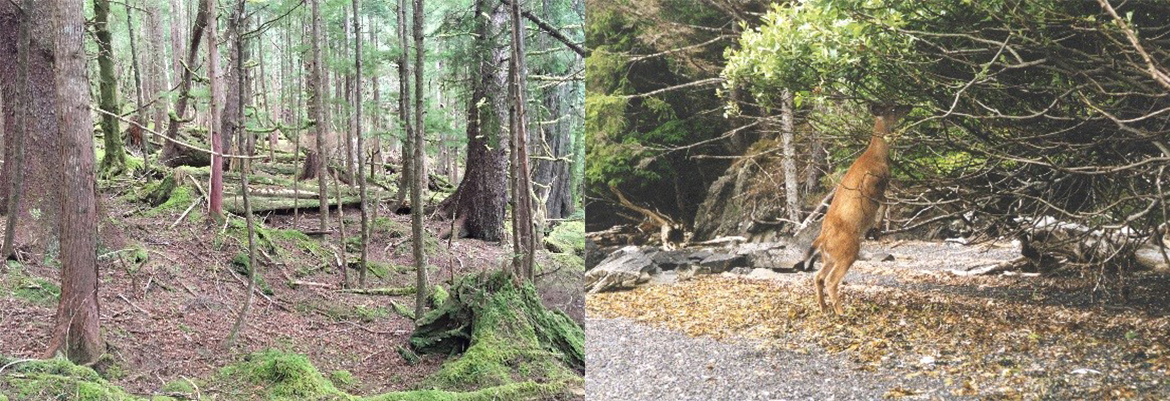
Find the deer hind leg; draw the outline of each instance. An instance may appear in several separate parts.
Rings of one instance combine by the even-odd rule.
[[[828,312],[828,307],[825,301],[825,296],[826,278],[832,270],[835,263],[833,259],[826,254],[822,254],[822,268],[815,273],[814,281],[817,299],[820,309],[823,313]],[[811,269],[811,260],[809,266]]]
[[[833,270],[829,273],[825,284],[830,300],[837,315],[840,316],[844,314],[839,292],[839,285],[847,271],[856,260],[856,256],[852,256],[842,258],[834,263]]]

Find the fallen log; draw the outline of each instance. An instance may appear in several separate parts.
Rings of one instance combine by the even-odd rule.
[[[406,287],[393,287],[381,288],[359,289],[350,289],[340,290],[337,292],[362,295],[381,296],[399,296],[413,294],[417,291],[414,286],[408,286]]]
[[[1114,230],[1096,229],[1074,223],[1064,222],[1048,216],[1025,222],[1032,225],[1020,238],[1021,254],[1037,267],[1043,268],[1051,266],[1054,262],[1087,265],[1106,265],[1132,264],[1140,268],[1153,270],[1170,271],[1170,265],[1162,254],[1166,250],[1167,244],[1154,238],[1145,238],[1135,235],[1133,231],[1127,227]]]

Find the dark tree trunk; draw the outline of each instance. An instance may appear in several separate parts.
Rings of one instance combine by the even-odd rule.
[[[189,101],[193,75],[191,68],[195,68],[197,58],[204,31],[207,26],[207,11],[213,3],[211,0],[203,0],[198,9],[197,14],[192,21],[192,29],[187,54],[186,63],[188,68],[182,68],[182,78],[174,108],[170,118],[166,135],[171,138],[179,139],[179,126],[183,123],[182,119]],[[164,141],[160,162],[165,165],[172,167],[183,165],[203,166],[210,164],[210,158],[200,152],[193,152],[182,147],[171,141]]]
[[[413,152],[412,148],[413,138],[412,122],[410,117],[409,98],[410,67],[408,61],[409,47],[407,32],[407,17],[406,8],[408,0],[399,0],[398,15],[398,34],[400,46],[402,51],[398,60],[399,86],[399,115],[404,131],[401,156],[402,162],[402,171],[399,177],[398,192],[396,196],[397,205],[402,206],[411,187],[413,172]]]
[[[355,55],[355,77],[354,104],[356,117],[355,122],[355,130],[358,150],[364,149],[364,142],[362,130],[362,98],[361,85],[363,73],[362,66],[362,42],[359,12],[361,5],[360,0],[353,0],[353,31]],[[361,206],[360,211],[361,215],[360,250],[360,263],[359,286],[364,287],[367,269],[367,254],[369,215],[367,205],[367,193],[365,165],[363,158],[359,158],[357,165],[357,174]]]
[[[244,146],[237,146],[233,150],[233,139],[243,135],[243,120],[240,114],[243,108],[240,102],[246,101],[243,95],[247,90],[243,85],[245,72],[241,71],[243,52],[243,47],[240,37],[237,33],[242,29],[242,14],[243,10],[239,7],[233,7],[233,11],[228,20],[226,36],[229,42],[229,46],[227,67],[223,82],[226,83],[225,90],[225,101],[223,105],[221,121],[223,152],[233,154],[244,154]],[[238,159],[229,162],[224,168],[236,168],[239,163]]]
[[[306,159],[306,169],[310,167],[314,168],[318,182],[319,200],[319,229],[325,230],[328,220],[328,208],[326,176],[324,172],[324,161],[326,128],[328,124],[322,97],[325,91],[322,83],[323,70],[321,44],[323,35],[320,8],[320,0],[309,0],[311,5],[311,29],[312,35],[310,81],[310,115],[314,121],[315,139],[315,148]]]
[[[33,221],[30,211],[39,209],[43,221],[56,221],[60,209],[58,188],[60,177],[57,172],[61,155],[56,106],[57,95],[53,72],[53,2],[25,1],[27,15],[22,16],[13,2],[0,1],[0,87],[8,101],[4,104],[6,143],[13,143],[14,134],[24,132],[24,163],[4,163],[0,172],[0,197],[6,200],[19,190],[21,208],[9,211],[7,202],[0,202],[0,213],[19,213],[19,223],[14,231],[18,234],[17,242],[35,238],[42,240],[36,244],[38,249],[57,239],[57,225]],[[19,32],[22,27],[29,30],[30,39],[26,47],[28,64],[27,94],[21,96],[18,59]],[[16,146],[6,146],[4,160],[17,160]],[[17,129],[16,125],[19,110],[24,110],[29,118]]]
[[[416,282],[416,317],[421,318],[424,314],[427,298],[429,294],[428,288],[426,256],[423,249],[423,219],[424,209],[422,205],[422,193],[428,176],[426,170],[424,130],[423,119],[424,115],[423,102],[423,81],[424,63],[423,28],[425,22],[423,10],[423,0],[414,0],[413,33],[415,48],[415,60],[414,127],[415,131],[413,155],[415,172],[412,183],[411,200],[411,212],[413,243],[413,256],[417,273]]]
[[[58,122],[63,151],[58,155],[58,165],[53,170],[59,173],[59,188],[62,198],[60,223],[63,228],[61,239],[61,291],[53,334],[48,346],[48,355],[63,354],[76,363],[89,363],[95,361],[104,352],[99,329],[98,274],[96,262],[97,228],[92,120],[89,108],[90,88],[86,73],[86,57],[82,38],[85,23],[82,0],[57,0],[55,18],[55,79],[57,91]]]
[[[551,219],[563,219],[574,213],[571,190],[572,182],[571,166],[568,159],[572,153],[571,145],[571,121],[570,110],[564,110],[564,99],[573,97],[574,82],[568,81],[544,90],[542,103],[546,112],[541,116],[544,121],[538,124],[540,137],[530,145],[530,153],[542,157],[534,161],[533,182],[536,183],[537,199],[544,201],[544,216]],[[549,35],[539,35],[538,40],[541,50],[548,51],[561,45],[549,39]],[[544,16],[548,20],[552,11],[549,0],[543,0],[542,6]],[[560,71],[544,71],[545,74],[563,73]]]
[[[504,125],[508,121],[507,88],[507,69],[508,49],[496,40],[507,32],[508,10],[497,4],[487,4],[487,0],[476,0],[476,34],[479,59],[476,70],[472,74],[472,91],[468,106],[467,134],[468,146],[465,170],[459,188],[440,205],[441,211],[459,221],[457,231],[449,235],[464,235],[489,241],[498,241],[503,238],[504,230],[505,205],[507,201],[507,144],[503,132]],[[490,14],[483,18],[485,12]]]
[[[22,107],[15,111],[15,120],[11,126],[6,123],[11,120],[6,116],[5,102],[0,101],[0,130],[7,135],[5,160],[17,166],[24,166],[26,123],[29,117],[28,108]],[[15,175],[9,180],[7,188],[9,196],[6,200],[4,207],[11,212],[7,214],[2,255],[6,259],[15,258],[15,236],[20,215],[20,202],[23,177],[23,169],[18,168],[11,171]],[[28,23],[19,24],[18,62],[15,87],[19,93],[14,97],[6,98],[8,104],[14,103],[22,105],[31,104],[29,89],[29,60],[31,37]],[[33,0],[24,0],[23,8],[28,10],[34,7]],[[6,95],[0,89],[0,100],[5,100]]]
[[[100,109],[113,114],[103,114],[101,121],[101,127],[104,139],[105,155],[101,161],[100,170],[103,175],[111,177],[122,174],[126,168],[125,152],[122,145],[118,120],[115,115],[120,114],[117,95],[117,83],[115,74],[109,26],[109,18],[110,4],[109,0],[94,0],[94,10],[95,14],[94,23],[97,44],[99,49],[97,58],[99,67]]]
[[[518,274],[530,281],[535,280],[534,256],[536,250],[533,190],[528,153],[528,121],[526,109],[527,104],[526,99],[527,69],[525,51],[525,21],[521,19],[520,4],[521,0],[512,0],[511,5],[512,54],[511,89],[511,113],[513,145],[511,150],[514,155],[512,159],[513,195],[513,204],[515,251],[518,255],[514,266]]]

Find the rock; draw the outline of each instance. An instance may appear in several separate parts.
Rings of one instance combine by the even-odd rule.
[[[736,275],[747,275],[751,273],[753,269],[748,267],[739,267],[732,269],[729,273]]]
[[[804,254],[804,249],[788,246],[783,247],[775,247],[767,249],[747,255],[748,261],[748,266],[755,268],[761,268],[777,270],[791,270],[795,264],[803,260]]]
[[[782,274],[776,272],[771,269],[763,268],[754,268],[747,276],[748,278],[757,279],[777,279],[781,278]]]
[[[655,265],[662,270],[675,270],[691,263],[690,257],[691,253],[686,250],[672,250],[670,251],[662,251],[653,253],[650,257]]]
[[[587,238],[585,242],[585,261],[586,271],[596,266],[604,259],[606,255],[593,239]]]
[[[871,261],[884,262],[891,262],[896,260],[895,256],[892,254],[884,252],[879,252],[871,256]]]
[[[747,267],[747,259],[746,255],[727,254],[714,254],[703,259],[699,264],[703,273],[714,274],[725,272],[737,267]]]
[[[649,281],[652,274],[661,271],[655,267],[652,259],[640,248],[636,246],[626,246],[611,254],[603,260],[593,269],[588,271],[585,276],[585,291],[592,293],[613,290],[629,289]]]
[[[714,252],[709,249],[699,249],[688,256],[689,259],[694,262],[699,262],[714,254]]]

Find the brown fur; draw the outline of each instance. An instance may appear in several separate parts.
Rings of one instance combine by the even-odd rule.
[[[835,196],[823,221],[821,233],[813,242],[808,254],[807,266],[811,267],[813,254],[821,253],[823,261],[822,267],[816,274],[814,280],[818,303],[823,313],[829,310],[824,298],[826,291],[837,315],[843,314],[838,288],[847,271],[856,260],[863,234],[874,226],[884,199],[889,179],[889,138],[892,128],[910,109],[904,106],[873,107],[875,119],[873,136],[865,152],[852,164],[839,184]]]

